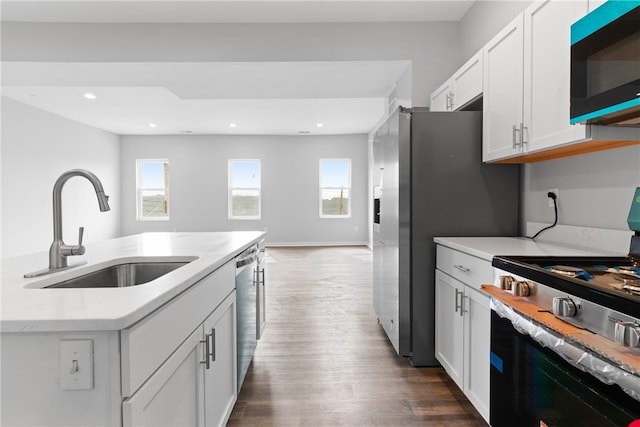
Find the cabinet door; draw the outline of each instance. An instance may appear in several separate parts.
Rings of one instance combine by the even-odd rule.
[[[489,297],[465,285],[464,308],[465,312],[464,325],[464,393],[485,420],[489,423],[490,363],[490,322],[491,318],[489,301]]]
[[[458,110],[466,105],[466,104],[482,95],[483,89],[483,52],[481,49],[455,73],[452,78],[452,97],[450,103],[453,110]]]
[[[580,140],[586,138],[586,125],[570,125],[570,25],[587,12],[587,1],[546,0],[534,3],[524,11],[524,135],[524,149],[531,152]]]
[[[463,328],[464,324],[460,309],[460,304],[464,290],[464,285],[436,269],[436,276],[435,293],[436,297],[435,308],[435,324],[436,334],[435,351],[437,360],[441,363],[449,375],[459,387],[463,390]]]
[[[483,161],[491,161],[516,155],[521,152],[520,137],[519,132],[522,121],[523,49],[523,15],[521,14],[501,31],[490,41],[484,46],[483,97]]]
[[[234,290],[204,322],[205,340],[209,342],[209,366],[205,365],[204,376],[204,414],[206,426],[224,426],[230,416],[237,398],[236,321],[236,294]]]
[[[202,336],[202,327],[198,327],[178,348],[156,372],[130,397],[123,402],[123,425],[140,427],[147,426],[200,426],[203,422],[202,402],[203,388],[202,348],[201,344]]]
[[[430,101],[430,111],[437,111],[441,112],[446,111],[452,111],[451,105],[452,83],[452,79],[449,79],[431,94]]]

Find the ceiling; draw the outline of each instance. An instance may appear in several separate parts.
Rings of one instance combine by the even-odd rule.
[[[410,65],[409,61],[362,61],[310,62],[138,62],[81,63],[59,62],[2,62],[2,95],[85,124],[119,134],[268,134],[272,135],[368,133],[383,116],[388,95],[395,83]],[[220,1],[216,0],[184,1],[138,0],[84,1],[80,0],[58,1],[2,0],[2,21],[93,23],[263,23],[460,21],[474,1],[445,1],[287,0],[283,1],[253,0]],[[95,95],[95,99],[85,99],[86,92]]]

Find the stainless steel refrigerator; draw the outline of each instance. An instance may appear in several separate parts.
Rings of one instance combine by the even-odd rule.
[[[373,297],[375,313],[398,354],[411,357],[413,366],[436,366],[435,351],[435,245],[432,239],[437,236],[519,236],[519,193],[520,169],[518,165],[486,164],[482,162],[482,112],[430,112],[425,108],[406,109],[400,106],[375,134],[373,145],[374,220],[373,229]]]

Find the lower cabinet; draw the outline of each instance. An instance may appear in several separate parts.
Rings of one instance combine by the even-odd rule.
[[[441,363],[449,375],[454,381],[487,422],[489,422],[490,363],[489,359],[490,347],[490,315],[489,298],[471,287],[436,269],[436,283],[435,287],[436,301],[436,340],[435,347],[437,360]]]
[[[225,426],[237,398],[236,383],[236,300],[235,289],[173,353],[162,365],[134,394],[123,402],[123,426]]]

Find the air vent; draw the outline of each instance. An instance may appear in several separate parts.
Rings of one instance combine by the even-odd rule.
[[[308,131],[298,131],[299,134],[309,134],[312,132]]]

